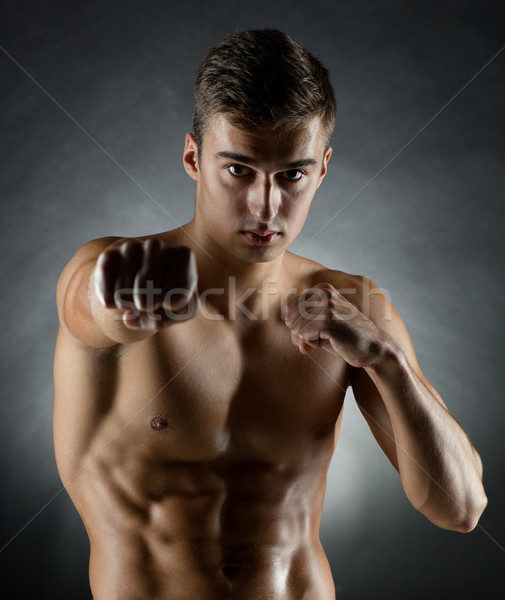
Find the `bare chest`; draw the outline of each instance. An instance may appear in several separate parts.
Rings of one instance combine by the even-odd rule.
[[[291,342],[288,330],[281,322],[258,323],[241,332],[224,321],[206,321],[196,318],[189,322],[177,324],[144,342],[132,345],[120,361],[115,412],[120,425],[128,428],[128,439],[137,439],[148,454],[153,446],[158,454],[160,446],[174,459],[199,461],[215,459],[219,455],[227,454],[237,460],[276,462],[293,459],[293,452],[300,452],[305,444],[312,446],[317,440],[333,440],[336,424],[341,412],[347,378],[346,362],[322,350],[315,350],[309,355],[302,355]]]

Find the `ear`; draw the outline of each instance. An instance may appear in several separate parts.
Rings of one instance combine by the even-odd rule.
[[[186,172],[194,181],[199,181],[199,173],[198,150],[196,141],[192,133],[186,133],[185,140],[185,146],[183,154],[183,164]]]
[[[319,179],[318,184],[316,190],[320,186],[327,172],[327,168],[328,162],[332,154],[332,147],[328,145],[325,151],[322,168]]]

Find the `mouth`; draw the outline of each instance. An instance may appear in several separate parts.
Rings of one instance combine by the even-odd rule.
[[[258,246],[266,246],[271,244],[280,234],[279,232],[268,230],[261,232],[258,230],[252,230],[248,231],[243,231],[241,232],[251,244]]]

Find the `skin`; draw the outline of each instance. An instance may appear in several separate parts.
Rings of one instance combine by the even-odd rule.
[[[183,159],[186,172],[196,183],[195,218],[183,228],[134,239],[103,238],[84,245],[63,270],[56,289],[60,324],[55,352],[54,438],[59,473],[87,529],[90,542],[90,581],[94,600],[181,599],[236,599],[329,600],[336,597],[330,569],[318,536],[328,468],[338,439],[345,391],[350,386],[376,440],[400,475],[407,497],[430,521],[443,528],[464,532],[474,529],[486,503],[479,455],[419,368],[406,328],[394,308],[370,280],[330,269],[285,250],[303,227],[313,196],[326,174],[332,148],[326,147],[318,118],[281,141],[266,131],[246,132],[230,124],[222,114],[209,119],[200,156],[193,136],[187,133]],[[270,246],[253,245],[242,231],[266,226],[280,233]],[[151,278],[160,289],[149,311],[139,291]],[[166,293],[177,287],[189,289],[186,300],[167,298]],[[131,288],[122,300],[113,301],[114,288]],[[184,312],[189,296],[196,302],[181,320],[173,316]]]

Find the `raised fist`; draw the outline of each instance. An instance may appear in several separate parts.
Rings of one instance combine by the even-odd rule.
[[[105,307],[122,311],[116,318],[121,318],[125,326],[131,329],[158,330],[172,323],[184,321],[194,316],[198,311],[197,278],[196,258],[191,249],[185,246],[169,246],[157,239],[151,239],[147,241],[128,240],[113,248],[106,249],[98,256],[94,273],[94,289],[101,304]]]

